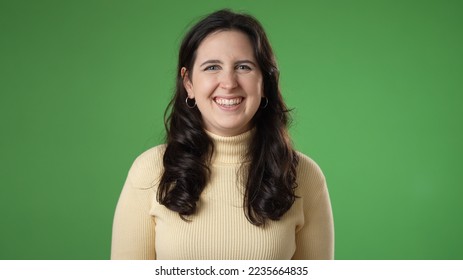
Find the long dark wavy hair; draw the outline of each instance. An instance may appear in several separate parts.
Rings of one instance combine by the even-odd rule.
[[[186,106],[187,91],[184,87],[181,71],[183,66],[188,70],[193,69],[198,46],[209,34],[224,30],[237,30],[247,35],[251,41],[255,56],[263,76],[263,85],[264,95],[268,100],[268,105],[260,107],[251,121],[255,130],[247,154],[251,168],[246,168],[244,179],[245,189],[243,201],[244,213],[251,223],[258,226],[264,225],[268,219],[277,220],[290,209],[296,198],[295,192],[296,184],[296,170],[298,158],[292,146],[287,129],[289,122],[289,112],[283,100],[279,87],[279,73],[273,52],[264,30],[260,23],[252,16],[225,10],[221,10],[208,15],[191,28],[184,38],[180,46],[175,92],[164,115],[167,134],[166,139],[167,146],[163,158],[164,172],[161,178],[156,199],[170,210],[178,212],[183,219],[195,213],[200,196],[210,177],[210,161],[214,148],[213,142],[204,130],[202,116],[197,107],[191,109]]]

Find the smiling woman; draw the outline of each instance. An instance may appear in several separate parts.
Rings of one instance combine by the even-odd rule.
[[[118,203],[113,224],[112,259],[332,259],[334,255],[334,233],[330,199],[323,174],[315,162],[292,148],[287,129],[289,114],[279,89],[279,73],[271,47],[260,23],[253,16],[222,10],[209,15],[192,27],[183,40],[179,53],[176,91],[166,111],[167,144],[152,148],[138,157],[130,170]]]

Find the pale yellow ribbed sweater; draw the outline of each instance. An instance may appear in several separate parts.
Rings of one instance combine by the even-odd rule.
[[[242,134],[232,137],[222,137],[209,133],[215,143],[215,150],[212,160],[210,181],[201,195],[197,213],[190,217],[191,222],[184,222],[176,212],[171,211],[156,201],[156,188],[163,170],[162,159],[165,145],[155,147],[141,154],[135,161],[130,170],[117,205],[114,219],[111,254],[111,259],[186,259],[190,260],[201,259],[259,259],[263,260],[280,259],[332,259],[334,255],[334,236],[332,212],[328,192],[323,174],[317,165],[305,155],[299,153],[300,160],[297,170],[297,186],[296,193],[299,197],[288,212],[278,221],[271,221],[264,227],[258,227],[249,223],[243,212],[243,190],[237,175],[241,163],[251,137],[251,131]]]

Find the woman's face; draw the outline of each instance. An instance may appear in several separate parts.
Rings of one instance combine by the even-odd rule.
[[[188,93],[189,98],[194,98],[203,118],[205,129],[215,134],[223,136],[234,136],[251,129],[251,120],[259,108],[263,94],[263,83],[262,74],[255,58],[252,45],[247,35],[239,31],[220,31],[209,35],[202,41],[197,50],[196,59],[190,74],[184,67],[181,74],[184,78],[184,85]]]

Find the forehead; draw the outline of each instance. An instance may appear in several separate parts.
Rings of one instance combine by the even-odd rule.
[[[210,34],[202,41],[197,50],[197,60],[212,58],[217,59],[235,58],[238,59],[254,59],[254,52],[252,44],[247,34],[236,30],[221,30]]]

